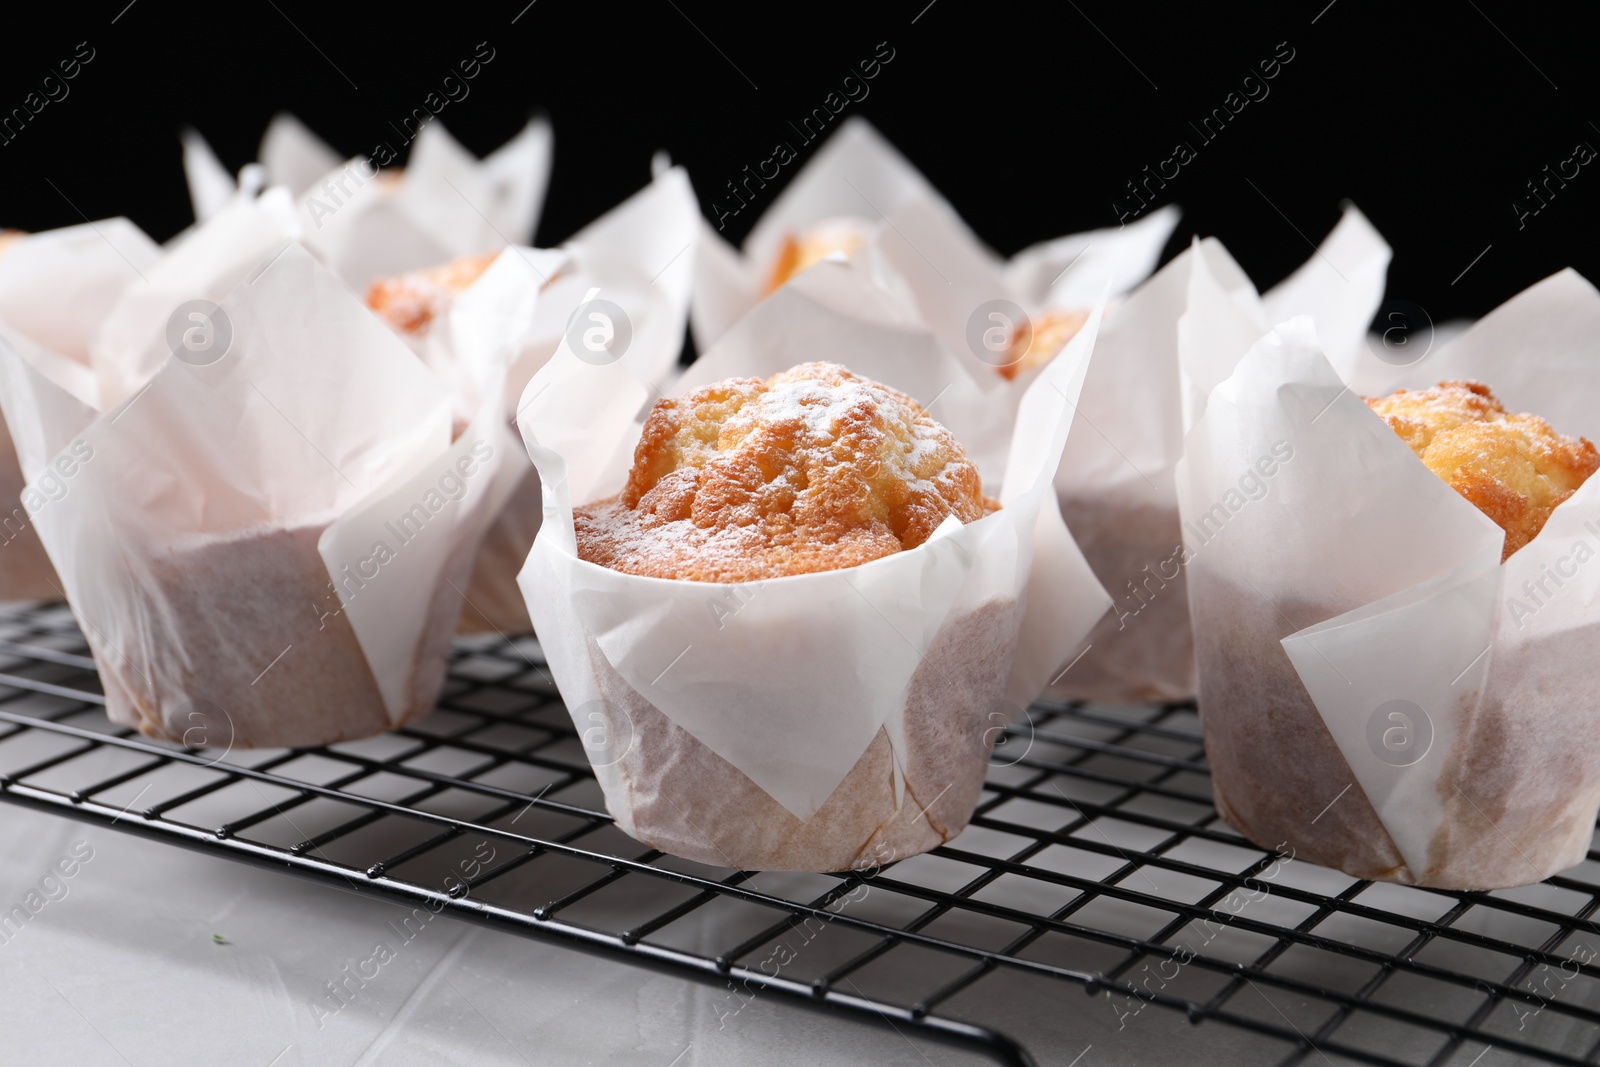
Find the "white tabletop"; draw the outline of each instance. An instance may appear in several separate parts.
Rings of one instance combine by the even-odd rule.
[[[408,908],[6,804],[0,807],[0,903],[21,904],[60,860],[93,851],[68,879],[57,874],[39,911],[0,945],[0,1062],[11,1064],[135,1065],[218,1064],[271,1067],[371,1064],[466,1065],[589,1064],[689,1067],[714,1064],[972,1064],[984,1059],[878,1027],[815,1015],[766,997],[739,1003],[712,987],[440,917],[404,941],[395,933]],[[393,956],[339,1008],[324,986],[360,969],[382,941]]]

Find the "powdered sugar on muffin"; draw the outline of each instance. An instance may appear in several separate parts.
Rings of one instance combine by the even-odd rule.
[[[417,336],[425,334],[434,320],[444,314],[451,300],[477,280],[497,258],[498,252],[461,257],[439,266],[372,281],[366,296],[367,305],[397,331]]]
[[[969,523],[1000,507],[983,495],[979,473],[954,437],[908,396],[830,363],[806,363],[767,379],[730,379],[703,387],[685,397],[659,400],[646,422],[627,483],[620,495],[575,510],[579,557],[624,572],[655,577],[726,582],[754,580],[854,566],[923,544],[948,515]]]

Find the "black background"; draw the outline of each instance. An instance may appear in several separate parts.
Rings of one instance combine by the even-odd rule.
[[[1219,236],[1262,287],[1304,261],[1350,198],[1395,246],[1389,294],[1419,303],[1436,319],[1481,315],[1525,286],[1567,265],[1600,280],[1600,253],[1592,239],[1600,207],[1600,164],[1586,167],[1520,227],[1513,201],[1582,142],[1600,147],[1591,36],[1576,9],[1480,0],[1407,8],[1369,0],[1275,4],[1175,5],[1079,0],[1046,7],[950,0],[774,6],[655,0],[616,5],[568,0],[452,5],[338,5],[246,0],[219,14],[219,5],[117,0],[8,15],[0,115],[8,114],[85,40],[96,56],[10,143],[0,145],[0,224],[36,230],[124,213],[160,240],[191,221],[177,138],[182,125],[198,126],[231,170],[250,160],[271,113],[289,109],[345,154],[370,152],[483,41],[495,57],[439,118],[467,147],[484,154],[516,132],[532,111],[548,111],[555,128],[555,164],[538,243],[554,244],[646,182],[651,151],[663,147],[688,168],[705,210],[725,182],[770,155],[775,144],[884,41],[895,54],[846,112],[866,115],[941,189],[984,240],[1006,255],[1042,238],[1113,224],[1124,184],[1189,140],[1199,154],[1159,196],[1186,209],[1168,257],[1195,233]],[[1190,129],[1283,42],[1295,57],[1213,142],[1203,145]],[[727,228],[738,240],[816,143]]]

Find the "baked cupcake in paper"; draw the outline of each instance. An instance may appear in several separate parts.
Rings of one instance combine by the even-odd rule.
[[[365,229],[420,229],[403,243],[410,259],[396,266],[375,265],[372,274],[414,269],[455,256],[532,243],[548,184],[554,142],[550,123],[542,117],[531,120],[522,131],[480,161],[456,141],[436,118],[415,132],[405,169],[383,170],[363,156],[347,161],[291,114],[280,113],[271,120],[261,142],[257,162],[243,169],[238,180],[230,176],[201,135],[192,129],[183,134],[184,167],[197,220],[206,221],[242,188],[252,191],[280,184],[303,201],[309,234],[316,235],[319,252],[336,259],[352,232],[359,241]],[[365,201],[374,193],[405,221],[356,222],[375,207]],[[332,220],[340,213],[347,216],[341,224]],[[356,194],[371,185],[366,197]]]
[[[903,857],[935,847],[963,829],[978,797],[994,737],[1103,612],[1108,600],[1060,521],[1050,485],[1098,327],[1099,311],[1024,397],[999,460],[981,460],[963,447],[961,492],[970,496],[992,482],[999,498],[963,517],[933,508],[899,530],[892,509],[880,518],[900,542],[869,561],[834,569],[829,558],[857,560],[868,535],[847,523],[848,556],[832,557],[807,540],[760,533],[800,511],[816,505],[871,509],[879,491],[922,497],[932,486],[902,474],[963,438],[944,404],[973,386],[962,363],[902,305],[848,264],[820,265],[762,303],[674,384],[672,404],[617,363],[586,361],[565,344],[526,387],[518,421],[544,487],[545,519],[520,579],[542,646],[620,828],[654,848],[721,867],[839,871],[872,857]],[[693,449],[747,448],[728,396],[770,395],[777,408],[753,430],[778,450],[702,486],[723,538],[751,538],[712,569],[713,550],[679,573],[738,578],[774,565],[781,576],[752,580],[698,580],[615,569],[582,557],[575,518],[587,523],[648,464],[668,461],[692,440],[662,434],[663,419],[706,420],[707,438]],[[870,429],[884,419],[897,426],[944,424],[939,441],[910,448],[895,434],[875,439]],[[696,540],[708,531],[660,510],[657,551]],[[858,388],[900,398],[861,409],[837,400],[835,381],[846,373]],[[813,493],[795,456],[827,456]],[[682,487],[690,472],[680,468],[663,481]],[[949,467],[916,476],[954,477]]]
[[[16,348],[30,349],[67,379],[77,379],[76,390],[93,395],[89,348],[96,329],[125,290],[150,271],[160,256],[159,247],[128,219],[116,218],[29,235],[12,233],[0,239],[0,337]],[[25,599],[58,600],[65,594],[20,498],[26,480],[9,432],[0,425],[0,577],[0,600]]]
[[[880,284],[899,293],[966,363],[981,387],[971,419],[1007,427],[1019,395],[1084,320],[1088,289],[1108,276],[1115,287],[1138,285],[1108,308],[1055,483],[1061,513],[1115,604],[1083,644],[1057,666],[1050,691],[1056,698],[1118,701],[1184,699],[1195,693],[1194,656],[1181,563],[1181,537],[1171,473],[1180,455],[1193,375],[1209,385],[1217,370],[1184,366],[1179,357],[1180,322],[1188,310],[1192,330],[1207,331],[1213,305],[1253,326],[1217,347],[1236,361],[1276,316],[1314,313],[1347,375],[1365,350],[1366,330],[1382,296],[1390,249],[1362,215],[1348,205],[1340,222],[1302,267],[1263,297],[1216,239],[1197,242],[1139,285],[1170,224],[1148,233],[1134,232],[1139,223],[1094,234],[1092,245],[1044,286],[1042,273],[999,271],[968,233],[928,203],[912,200],[876,229],[864,257]]]
[[[920,202],[963,235],[962,257],[972,257],[975,268],[1004,276],[1006,290],[1033,303],[1069,310],[1074,328],[1081,326],[1104,278],[1111,277],[1114,296],[1148,276],[1178,220],[1177,208],[1163,208],[1124,228],[1071,235],[1039,243],[1004,262],[968,232],[952,206],[865,118],[848,118],[761,213],[740,250],[735,250],[709,222],[702,227],[692,314],[695,342],[704,351],[759,301],[805,268],[826,258],[860,258],[868,249],[876,232],[911,204]],[[759,197],[766,183],[748,176],[730,190],[712,190],[713,201],[732,204]]]
[[[1177,476],[1200,670],[1201,713],[1219,811],[1248,837],[1361,877],[1454,889],[1489,889],[1537,882],[1586,858],[1600,801],[1600,734],[1592,709],[1600,683],[1593,654],[1600,626],[1600,479],[1583,479],[1600,461],[1588,439],[1600,437],[1600,292],[1569,270],[1529,288],[1406,372],[1410,392],[1366,402],[1323,355],[1317,331],[1303,318],[1276,327],[1212,390],[1189,435]],[[1198,336],[1196,357],[1214,356]]]
[[[343,161],[295,119],[280,115],[272,121],[262,145],[260,163],[246,166],[235,183],[196,132],[185,134],[185,166],[198,219],[204,220],[240,191],[255,192],[264,186],[283,185],[294,193],[302,223],[301,241],[350,286],[362,291],[373,278],[431,267],[460,256],[496,252],[509,245],[531,245],[548,183],[552,146],[551,126],[543,117],[530,121],[519,134],[481,160],[458,143],[437,119],[426,123],[415,133],[404,168],[380,169],[380,164],[364,156]]]
[[[0,332],[17,348],[34,355],[90,405],[111,406],[140,388],[165,358],[170,345],[163,334],[174,307],[187,299],[221,298],[265,253],[298,231],[289,197],[281,190],[258,197],[244,190],[208,221],[160,248],[127,219],[108,220],[16,239],[13,255],[0,258]],[[23,509],[12,504],[4,547],[16,549],[0,566],[9,595],[59,599],[63,590]],[[1,448],[9,500],[17,499],[26,481],[8,434]]]
[[[525,334],[516,340],[506,382],[508,450],[503,469],[510,484],[503,503],[479,549],[461,620],[464,632],[496,632],[506,636],[530,633],[533,626],[516,580],[532,546],[543,513],[537,473],[511,427],[515,416],[512,406],[533,374],[551,357],[564,334],[597,347],[587,357],[616,361],[643,380],[659,387],[675,370],[682,346],[693,274],[698,206],[682,168],[665,169],[644,189],[585,227],[557,251],[516,250],[529,269],[528,282],[541,290],[535,314]],[[430,270],[377,280],[368,288],[366,300],[447,382],[460,373],[453,315],[457,296],[470,290],[493,255],[460,258]]]
[[[1357,209],[1347,204],[1338,223],[1299,269],[1262,295],[1218,241],[1204,240],[1174,260],[1113,312],[1102,335],[1102,355],[1085,387],[1080,422],[1068,444],[1056,482],[1064,515],[1115,601],[1112,610],[1061,675],[1053,691],[1062,697],[1119,700],[1187,699],[1196,693],[1195,665],[1173,477],[1197,396],[1227,374],[1270,323],[1303,313],[1313,317],[1330,359],[1346,377],[1365,351],[1366,331],[1382,300],[1391,252],[1385,241]],[[1181,340],[1190,334],[1208,339],[1214,355],[1209,362],[1190,359]],[[1213,312],[1225,312],[1247,328],[1228,334]]]
[[[316,745],[383,731],[427,712],[437,698],[476,543],[490,519],[489,496],[503,451],[494,445],[503,414],[505,340],[524,328],[535,297],[512,253],[490,267],[470,297],[477,306],[480,409],[455,433],[450,397],[427,367],[300,245],[285,240],[217,305],[184,317],[171,355],[140,390],[106,407],[79,393],[38,351],[0,344],[0,396],[28,484],[21,497],[57,570],[96,660],[112,719],[169,741],[240,746]]]

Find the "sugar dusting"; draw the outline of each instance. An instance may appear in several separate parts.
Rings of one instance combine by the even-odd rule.
[[[418,336],[426,334],[435,320],[445,314],[454,298],[479,278],[497,257],[498,253],[465,256],[431,268],[374,280],[368,288],[366,304],[398,332]]]
[[[575,522],[581,558],[635,574],[714,581],[741,581],[849,567],[920,545],[950,514],[968,523],[999,507],[982,495],[979,473],[950,433],[909,397],[831,363],[801,365],[768,380],[732,379],[707,386],[686,397],[660,401],[652,411],[636,452],[628,483],[620,495],[576,509]]]

